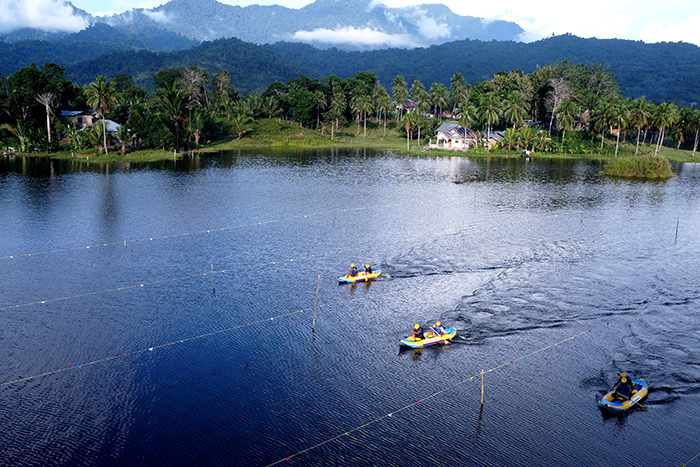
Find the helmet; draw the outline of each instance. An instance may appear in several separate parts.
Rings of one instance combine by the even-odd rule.
[[[620,373],[619,377],[620,376],[622,378],[626,378],[627,374],[626,376],[626,373]]]
[[[416,330],[420,328],[420,325],[419,324],[415,324],[414,329],[416,329]]]
[[[355,265],[353,264],[351,264],[350,267],[355,267]]]
[[[627,383],[627,378],[624,378],[624,376],[621,380],[622,383]]]
[[[436,326],[441,326],[441,322],[439,320],[437,323],[436,321]]]
[[[365,266],[368,268],[371,266],[368,264]]]

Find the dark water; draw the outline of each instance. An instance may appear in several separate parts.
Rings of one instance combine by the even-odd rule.
[[[599,166],[581,162],[474,161],[460,158],[412,158],[361,151],[235,154],[150,165],[94,165],[5,158],[0,161],[0,465],[115,466],[280,465],[678,466],[700,453],[700,328],[698,280],[700,276],[700,166],[689,164],[673,167],[681,176],[664,183],[617,181],[599,177]],[[647,379],[651,392],[643,407],[623,416],[605,416],[595,404],[614,381],[617,370]],[[449,346],[400,353],[398,343],[417,321],[425,325],[437,320],[458,329],[458,338]],[[336,283],[352,262],[382,268],[384,280],[353,286]],[[481,407],[480,370],[485,373],[485,402]],[[311,327],[318,283],[315,334]]]

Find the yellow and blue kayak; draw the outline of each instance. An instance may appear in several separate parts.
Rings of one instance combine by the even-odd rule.
[[[347,275],[339,277],[339,282],[344,283],[366,282],[370,280],[374,279],[380,275],[382,271],[378,270],[368,274],[363,271],[353,276]]]
[[[431,331],[425,333],[425,339],[417,339],[413,337],[408,337],[400,341],[400,344],[406,346],[413,348],[420,348],[438,344],[449,343],[450,340],[456,336],[456,328],[446,328],[441,336],[437,336]]]
[[[614,396],[615,390],[613,389],[608,393],[598,402],[598,406],[611,411],[620,412],[628,410],[639,403],[643,399],[648,395],[648,387],[646,382],[644,379],[632,380],[633,390],[631,399],[622,400]]]

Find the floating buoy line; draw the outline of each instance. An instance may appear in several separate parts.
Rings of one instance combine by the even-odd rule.
[[[482,375],[486,373],[490,373],[513,364],[526,358],[556,347],[591,332],[591,329],[585,331],[550,345],[541,348],[522,356],[518,357],[487,370],[483,370],[479,373],[465,378],[433,393],[419,399],[353,428],[343,433],[321,441],[313,446],[306,448],[270,464],[266,465],[269,467],[276,465],[313,450],[319,447],[337,440],[375,424],[381,421],[391,419],[396,415],[409,409],[416,408],[421,404],[468,382],[472,381]]]
[[[120,245],[128,246],[129,244],[133,244],[161,240],[196,236],[206,234],[229,231],[245,228],[254,227],[302,219],[318,217],[326,215],[348,212],[368,211],[375,209],[381,209],[397,207],[404,205],[410,205],[412,206],[426,204],[426,202],[419,199],[415,199],[408,202],[350,208],[338,209],[308,214],[287,217],[263,221],[245,223],[234,226],[205,229],[189,232],[147,237],[137,239],[114,241],[110,242],[40,251],[29,253],[22,253],[0,256],[0,260],[14,259],[39,256],[51,254],[101,248]],[[463,201],[466,197],[454,197],[439,200],[448,202]],[[544,218],[560,217],[565,213],[547,216]],[[477,227],[474,223],[470,228]],[[526,222],[524,220],[519,223]],[[438,200],[431,200],[434,202]]]
[[[222,329],[212,331],[195,336],[183,338],[137,350],[124,352],[119,354],[74,365],[31,376],[16,379],[0,383],[0,387],[6,386],[47,376],[65,372],[70,370],[74,370],[127,357],[168,347],[175,345],[221,334],[263,323],[270,322],[303,313],[308,310],[301,309],[301,310],[286,313]],[[371,296],[355,298],[348,300],[334,302],[323,305],[319,305],[318,308],[328,307],[387,296],[405,292],[408,289],[376,294]]]

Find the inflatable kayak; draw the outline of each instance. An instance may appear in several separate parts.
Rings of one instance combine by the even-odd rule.
[[[339,277],[339,282],[344,283],[366,282],[370,280],[374,279],[380,275],[382,271],[378,270],[368,274],[363,271],[353,276],[347,275]]]
[[[437,336],[431,331],[425,333],[425,339],[417,339],[413,337],[408,337],[400,341],[400,344],[406,346],[414,348],[420,348],[443,343],[448,343],[456,334],[456,328],[447,328],[441,336]]]
[[[622,400],[614,396],[614,389],[605,395],[598,403],[599,407],[612,411],[619,412],[627,410],[634,406],[647,396],[648,392],[648,387],[646,382],[644,379],[632,380],[633,391],[631,399]]]

